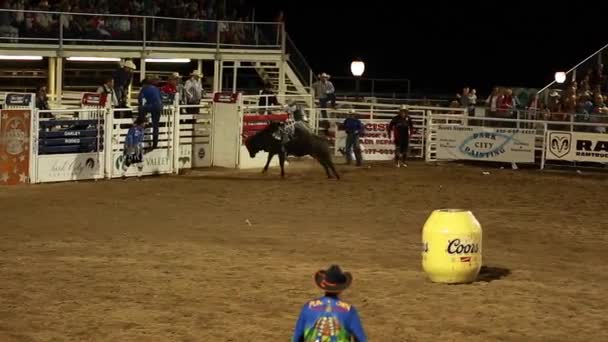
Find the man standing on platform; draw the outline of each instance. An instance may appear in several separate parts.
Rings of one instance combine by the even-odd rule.
[[[135,64],[130,60],[120,63],[120,68],[114,71],[113,75],[114,83],[114,87],[115,93],[119,103],[120,108],[127,108],[129,103],[128,98],[128,92],[132,79],[133,72],[136,68]]]
[[[413,130],[413,126],[411,118],[409,117],[408,106],[402,106],[398,115],[393,118],[390,123],[387,130],[389,141],[394,132],[395,158],[396,167],[407,167],[406,161],[409,144],[409,139]]]
[[[158,77],[151,77],[143,80],[141,89],[138,98],[139,116],[145,123],[145,119],[148,112],[151,114],[153,129],[153,139],[152,150],[158,147],[159,126],[162,109],[162,101],[160,89],[154,84],[158,81]]]
[[[204,91],[202,86],[202,82],[201,80],[203,76],[201,72],[196,70],[191,73],[190,78],[186,82],[184,87],[185,95],[185,101],[186,105],[199,105],[204,95]],[[199,108],[192,107],[185,110],[189,114],[199,114]]]

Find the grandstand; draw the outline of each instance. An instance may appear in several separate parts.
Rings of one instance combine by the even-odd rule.
[[[150,74],[165,75],[176,72],[186,76],[193,70],[201,70],[205,75],[207,91],[230,90],[256,94],[265,82],[272,84],[278,93],[310,94],[313,74],[306,62],[285,33],[282,23],[241,21],[229,16],[229,20],[187,19],[133,15],[54,12],[28,10],[20,11],[2,8],[0,12],[2,20],[0,24],[0,54],[4,60],[0,68],[0,91],[34,91],[40,84],[46,84],[52,103],[57,105],[68,104],[78,93],[95,90],[102,82],[104,77],[116,70],[119,60],[132,59],[137,66],[130,94],[136,93],[141,80]],[[55,30],[24,29],[19,27],[18,21],[21,16],[58,23],[66,23]],[[96,26],[96,30],[93,35],[89,29],[75,32],[73,28],[66,29],[66,24],[79,22],[86,23],[86,27]],[[121,21],[130,24],[129,34],[121,34],[118,30]],[[88,57],[104,58],[96,61],[81,61]]]

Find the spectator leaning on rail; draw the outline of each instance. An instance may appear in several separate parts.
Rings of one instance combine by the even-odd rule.
[[[190,78],[186,82],[184,87],[185,97],[185,105],[199,105],[204,95],[204,90],[202,86],[202,80],[203,75],[200,71],[196,70],[191,73]],[[199,108],[187,108],[186,111],[189,114],[195,114],[199,113]]]
[[[102,85],[97,89],[97,93],[102,94],[102,102],[101,100],[102,105],[105,105],[106,101],[110,100],[110,105],[115,108],[119,106],[119,102],[114,90],[114,79],[111,77],[107,77]]]
[[[332,108],[336,106],[335,88],[333,84],[329,81],[330,75],[323,73],[319,75],[320,81],[316,82],[313,86],[315,93],[315,95],[319,102],[321,108],[326,108],[328,102],[331,102]],[[321,110],[322,118],[327,118],[327,113],[325,109]],[[328,122],[324,122],[326,127],[329,127]]]
[[[138,97],[139,117],[145,121],[147,113],[151,114],[153,129],[153,139],[152,150],[158,148],[159,123],[162,110],[162,97],[159,89],[155,84],[158,80],[156,76],[152,76],[143,80],[141,89]]]
[[[406,161],[409,144],[409,139],[413,130],[413,126],[411,118],[409,116],[409,111],[408,106],[402,106],[399,113],[391,121],[387,130],[389,141],[394,132],[395,158],[396,167],[407,167]]]
[[[348,342],[352,341],[359,342],[366,342],[367,338],[361,323],[359,315],[354,306],[340,299],[339,295],[352,284],[352,275],[348,272],[343,272],[338,265],[332,265],[326,270],[320,270],[315,274],[314,279],[317,286],[325,292],[325,296],[309,301],[303,306],[294,331],[292,342],[313,342],[317,341]]]
[[[350,165],[352,161],[353,152],[356,160],[356,166],[362,166],[362,156],[360,144],[360,137],[364,131],[364,125],[357,117],[354,109],[349,112],[349,117],[345,119],[343,123],[343,127],[345,131],[346,135],[345,153],[347,162]]]
[[[137,69],[135,65],[132,60],[128,60],[120,63],[120,68],[114,71],[113,76],[114,81],[115,93],[119,102],[119,108],[128,108],[128,90],[130,85],[132,81],[133,71]]]
[[[174,95],[178,93],[181,94],[183,93],[183,86],[182,86],[180,81],[181,77],[178,72],[173,72],[168,78],[167,82],[162,86],[161,91],[163,93],[171,95]]]

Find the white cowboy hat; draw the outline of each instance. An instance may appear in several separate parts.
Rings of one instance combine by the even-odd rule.
[[[121,63],[122,65],[120,66],[130,69],[135,70],[137,69],[135,64],[130,60],[128,60],[123,63]]]
[[[323,73],[318,76],[321,78],[325,78],[329,79],[331,77],[330,75],[326,73]]]
[[[409,106],[407,105],[401,105],[400,110],[409,110]]]
[[[202,78],[203,76],[202,72],[199,71],[199,70],[195,70],[189,75],[192,76],[196,76]]]
[[[181,75],[177,72],[172,72],[169,76],[168,78],[171,79],[180,79],[181,77]]]

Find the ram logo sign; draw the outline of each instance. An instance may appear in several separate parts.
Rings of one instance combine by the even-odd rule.
[[[549,145],[549,152],[558,158],[562,158],[569,154],[571,149],[572,141],[572,134],[568,133],[558,132],[551,132],[548,139]]]

